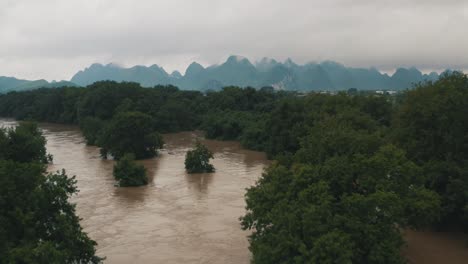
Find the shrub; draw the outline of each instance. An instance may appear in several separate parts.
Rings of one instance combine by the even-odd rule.
[[[134,154],[125,154],[116,164],[114,167],[113,174],[115,178],[118,182],[121,187],[137,186],[146,185],[148,182],[148,180],[144,166],[135,163],[135,158]]]
[[[194,149],[187,152],[185,160],[185,167],[188,173],[207,173],[214,172],[214,168],[212,164],[209,163],[209,160],[213,158],[213,153],[205,146],[198,141],[197,141]]]

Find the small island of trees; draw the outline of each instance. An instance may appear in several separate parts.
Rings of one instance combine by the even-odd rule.
[[[162,148],[163,142],[161,135],[156,132],[154,121],[150,115],[135,111],[133,112],[119,112],[109,121],[102,125],[94,119],[86,119],[91,125],[84,123],[83,126],[91,130],[91,133],[85,133],[86,137],[92,140],[90,143],[96,143],[101,149],[101,153],[104,158],[110,153],[115,159],[119,159],[127,153],[133,153],[136,159],[150,158],[156,156],[158,149]],[[99,130],[99,136],[96,142],[94,138],[95,129],[90,129],[93,127],[103,127]]]
[[[193,150],[188,151],[185,158],[185,168],[188,173],[209,173],[214,172],[214,168],[212,164],[209,163],[209,160],[213,158],[213,153],[204,145],[199,141],[197,141]]]
[[[120,187],[128,187],[145,185],[149,182],[146,174],[146,170],[143,165],[140,165],[135,162],[135,154],[126,154],[119,160],[118,160],[114,167],[113,174],[115,179],[117,180]]]

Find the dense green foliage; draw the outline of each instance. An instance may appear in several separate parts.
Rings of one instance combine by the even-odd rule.
[[[111,153],[111,148],[117,148],[113,154],[121,155],[128,152],[136,154],[136,158],[151,156],[152,151],[142,150],[138,151],[128,148],[128,144],[114,146],[115,143],[127,136],[135,131],[118,131],[113,129],[128,129],[130,122],[126,122],[124,117],[129,115],[124,112],[138,112],[151,117],[151,121],[142,128],[150,134],[157,131],[161,133],[192,130],[198,128],[207,131],[207,137],[223,139],[240,140],[247,147],[260,150],[268,150],[268,132],[264,129],[271,113],[281,99],[294,97],[294,93],[274,92],[268,89],[257,90],[250,88],[227,87],[219,92],[209,92],[205,94],[195,91],[181,91],[172,86],[158,86],[153,89],[142,88],[136,83],[120,83],[105,81],[95,83],[85,88],[42,89],[24,92],[14,92],[4,95],[0,95],[0,115],[22,119],[30,119],[42,121],[79,124],[88,144],[100,146]],[[119,140],[108,141],[108,136],[116,132]]]
[[[302,142],[302,146],[293,158],[292,164],[276,164],[268,169],[255,187],[249,189],[246,196],[248,213],[242,218],[243,229],[252,229],[251,244],[254,263],[405,263],[399,251],[403,243],[400,233],[400,228],[426,226],[436,220],[439,213],[440,203],[438,195],[424,187],[424,178],[419,167],[407,159],[404,152],[392,145],[385,144],[377,132],[370,133],[354,127],[357,123],[341,124],[334,118],[321,121]]]
[[[403,263],[400,251],[403,241],[400,231],[405,228],[417,228],[434,225],[442,229],[468,227],[468,76],[457,72],[443,75],[438,81],[421,83],[412,90],[396,95],[365,93],[358,91],[334,94],[279,92],[266,89],[227,87],[218,92],[180,91],[172,86],[158,86],[151,90],[132,83],[98,82],[83,89],[43,89],[32,92],[14,93],[0,96],[0,115],[12,117],[80,124],[88,143],[98,145],[118,158],[125,153],[142,151],[140,157],[151,156],[160,145],[158,140],[148,135],[158,132],[170,132],[198,129],[204,130],[208,138],[239,141],[248,148],[264,151],[277,161],[264,174],[257,184],[248,190],[246,197],[248,213],[241,219],[243,228],[252,229],[251,246],[254,263]],[[136,126],[143,132],[131,131]]]
[[[209,160],[213,158],[213,154],[205,145],[201,144],[198,140],[195,145],[194,149],[187,151],[185,159],[185,168],[188,173],[207,173],[214,172],[214,168],[212,164],[209,163]]]
[[[445,76],[435,83],[426,83],[418,86],[408,93],[397,113],[395,118],[396,142],[407,151],[410,158],[423,167],[427,180],[427,186],[436,191],[442,196],[442,218],[440,224],[444,226],[463,226],[468,232],[468,77],[460,73],[454,73],[453,75]]]
[[[109,122],[104,127],[100,132],[100,136],[98,140],[98,144],[105,152],[109,152],[114,158],[119,159],[127,152],[134,153],[135,157],[138,159],[153,157],[157,154],[157,150],[163,146],[163,141],[161,135],[155,131],[154,125],[151,116],[138,112],[120,112]]]
[[[123,187],[138,186],[145,185],[149,182],[146,174],[146,170],[143,165],[139,165],[135,163],[135,158],[134,154],[125,154],[114,166],[113,173],[114,177],[118,182],[119,186]]]
[[[75,206],[69,202],[69,197],[78,192],[75,177],[67,177],[64,171],[50,174],[46,173],[46,166],[44,162],[48,160],[45,149],[45,139],[35,124],[27,123],[21,123],[18,127],[0,131],[0,262],[1,263],[98,263],[102,260],[95,255],[95,242],[84,233],[79,223],[79,219],[75,213]]]
[[[20,162],[39,162],[46,163],[51,160],[51,156],[46,154],[45,144],[46,140],[38,129],[35,123],[24,122],[15,128],[5,129],[0,129],[0,159],[9,160],[14,160]]]
[[[101,135],[101,130],[103,130],[105,124],[100,118],[88,116],[83,118],[83,119],[80,123],[80,128],[82,132],[86,139],[87,144],[90,145],[98,145],[99,143],[99,139]]]

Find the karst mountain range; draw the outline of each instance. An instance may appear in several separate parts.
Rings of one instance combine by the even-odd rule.
[[[268,86],[278,90],[319,91],[327,91],[346,90],[350,88],[356,88],[360,90],[399,90],[411,88],[413,84],[423,81],[433,81],[439,79],[439,74],[435,72],[424,74],[416,68],[399,68],[391,75],[381,72],[375,68],[359,68],[347,67],[337,62],[329,61],[318,63],[297,64],[290,59],[280,62],[273,59],[265,58],[253,63],[243,56],[230,56],[224,63],[205,67],[196,62],[191,63],[183,74],[177,71],[170,73],[166,72],[163,67],[157,65],[145,66],[138,65],[130,68],[126,68],[113,63],[105,64],[96,63],[76,73],[69,81],[51,82],[44,80],[23,80],[12,77],[0,77],[0,92],[28,90],[44,87],[79,86],[86,86],[97,81],[107,80],[137,82],[144,87],[152,87],[158,85],[173,85],[185,90],[217,90],[226,86],[236,86],[245,87],[249,86],[257,88]]]

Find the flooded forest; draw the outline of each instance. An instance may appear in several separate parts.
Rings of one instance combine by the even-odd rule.
[[[468,220],[468,76],[454,72],[443,76],[437,81],[420,83],[410,90],[394,94],[378,94],[353,90],[330,94],[277,91],[268,86],[261,89],[226,87],[219,91],[185,91],[173,86],[142,87],[135,83],[101,81],[83,88],[69,87],[40,89],[0,95],[0,207],[0,247],[1,263],[32,263],[36,260],[53,263],[132,263],[406,263],[465,263],[468,258],[467,236]],[[129,153],[134,157],[133,166],[143,166],[147,179],[137,186],[123,187],[115,177],[116,164]],[[196,143],[204,146],[212,155],[213,172],[189,173],[184,164],[187,152],[193,149]]]

